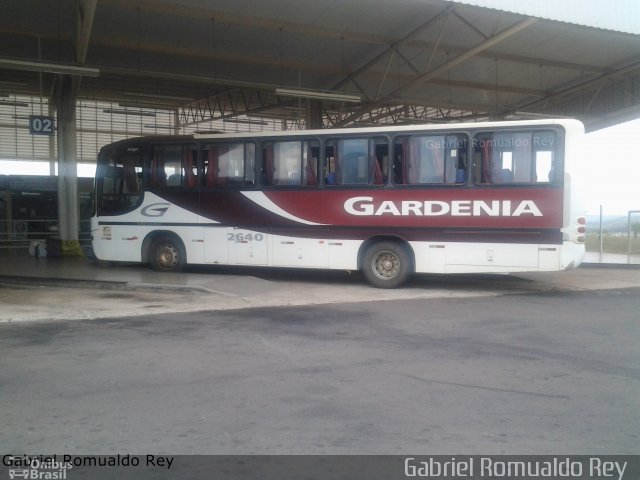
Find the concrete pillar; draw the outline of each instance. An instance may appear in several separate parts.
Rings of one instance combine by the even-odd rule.
[[[80,229],[78,195],[77,172],[76,104],[77,86],[73,84],[79,81],[69,76],[61,76],[57,99],[58,171],[58,207],[59,231],[62,242],[62,255],[82,255],[79,240],[79,233]]]
[[[55,139],[53,135],[52,135],[48,137],[49,139],[49,166],[50,176],[55,176],[56,160],[55,143]],[[48,115],[52,117],[55,115],[54,99],[49,98],[48,105]]]
[[[307,103],[306,116],[306,129],[319,129],[323,128],[322,119],[322,101],[320,100],[309,99]]]
[[[175,110],[174,111],[174,135],[179,135],[180,133],[180,119],[179,110],[177,109]]]
[[[3,234],[3,240],[7,240],[9,243],[13,238],[13,229],[12,206],[12,197],[7,184],[7,189],[4,193],[4,198],[6,221],[6,238]]]

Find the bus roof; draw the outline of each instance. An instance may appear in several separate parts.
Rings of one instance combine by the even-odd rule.
[[[542,126],[559,125],[568,130],[583,132],[584,128],[582,122],[574,119],[538,119],[536,120],[502,121],[494,122],[476,122],[418,125],[404,125],[400,126],[392,125],[376,127],[327,129],[276,131],[248,132],[182,135],[147,135],[120,140],[104,146],[103,148],[116,149],[138,144],[169,143],[179,141],[187,142],[195,140],[205,141],[210,140],[285,137],[319,136],[353,134],[384,134],[392,132],[409,132],[455,130],[477,130],[524,126]]]
[[[250,132],[207,134],[194,134],[193,138],[200,140],[212,140],[254,137],[311,136],[316,135],[347,134],[360,133],[364,134],[396,132],[413,132],[417,131],[487,129],[516,126],[558,125],[575,128],[584,128],[581,122],[575,119],[539,119],[535,120],[502,121],[492,122],[474,122],[439,124],[404,125],[400,126],[394,125],[375,127],[303,130]]]

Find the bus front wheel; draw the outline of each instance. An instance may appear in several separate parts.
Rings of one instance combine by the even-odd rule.
[[[180,271],[184,266],[186,262],[186,255],[184,247],[180,241],[170,236],[161,236],[154,240],[151,245],[149,257],[151,266],[154,270],[167,272],[172,271]]]
[[[412,264],[410,256],[405,247],[401,243],[386,241],[375,243],[366,250],[363,259],[362,269],[365,277],[369,283],[378,288],[395,288],[403,284],[408,278],[412,272]]]

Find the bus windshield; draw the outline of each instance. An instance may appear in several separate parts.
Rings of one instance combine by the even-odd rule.
[[[141,200],[142,192],[142,160],[138,153],[127,152],[123,154],[119,154],[112,152],[105,152],[99,156],[96,174],[96,190],[97,196],[96,201],[98,213],[102,215],[116,215],[128,212],[136,208]]]

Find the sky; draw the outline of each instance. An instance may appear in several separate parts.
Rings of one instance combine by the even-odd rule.
[[[640,136],[640,119],[593,132],[586,135],[586,155],[583,175],[584,189],[587,193],[585,200],[585,204],[588,214],[598,214],[602,204],[604,215],[625,214],[630,210],[640,210],[640,151],[635,147],[635,143]]]
[[[580,174],[586,194],[583,200],[588,214],[597,215],[602,204],[604,215],[626,215],[629,210],[640,210],[640,150],[634,147],[636,139],[640,138],[640,119],[593,132],[585,135],[586,153],[583,169]],[[0,174],[16,174],[49,175],[49,166],[47,162],[28,162],[0,162]],[[93,177],[95,170],[94,165],[78,165],[78,176]]]

